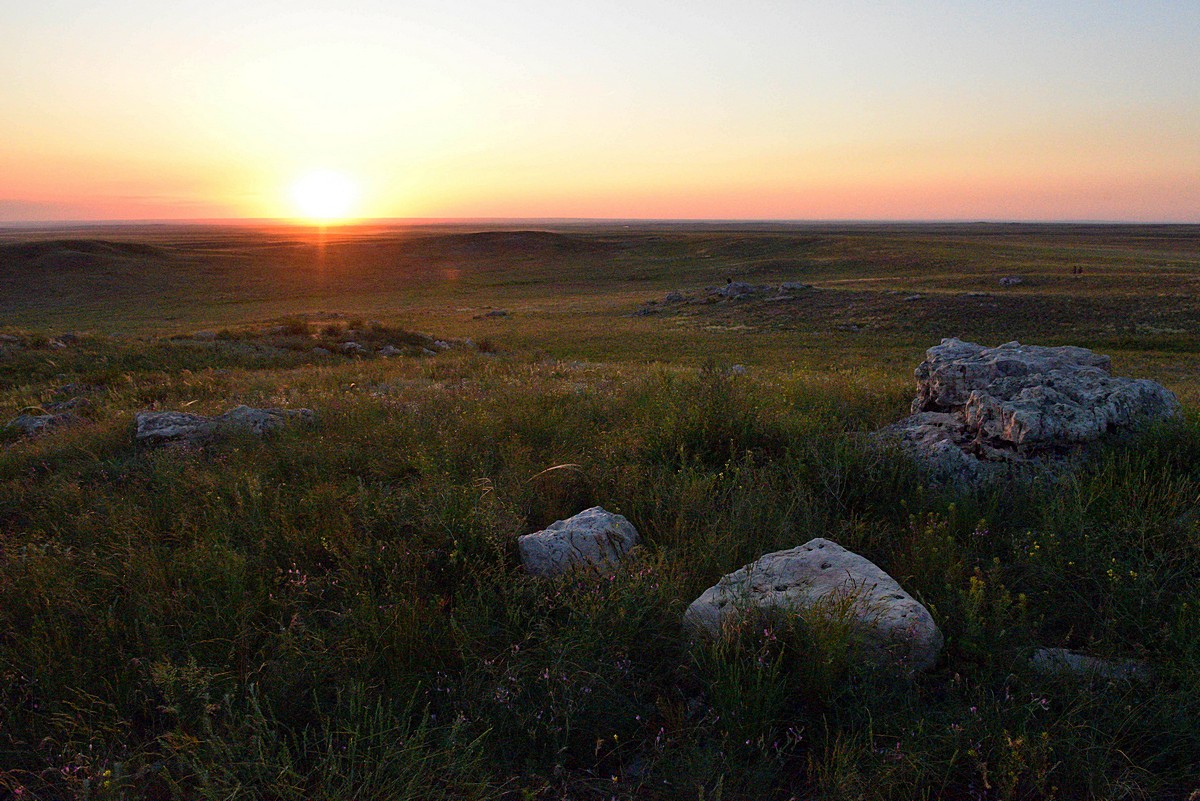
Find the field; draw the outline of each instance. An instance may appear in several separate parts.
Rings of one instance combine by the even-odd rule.
[[[510,799],[1185,799],[1200,788],[1200,226],[567,224],[515,230],[494,226],[366,226],[317,232],[295,227],[143,226],[0,232],[0,422],[78,396],[87,422],[30,439],[0,428],[0,796],[19,798]],[[866,434],[906,414],[923,351],[947,335],[983,343],[1078,344],[1113,356],[1114,373],[1160,380],[1183,401],[1184,418],[1097,449],[1078,471],[970,491],[931,486],[904,458],[869,445]],[[838,632],[809,624],[750,626],[722,644],[695,643],[679,625],[685,607],[716,579],[761,555],[823,536],[872,559],[929,608],[947,640],[938,666],[908,682],[860,666]],[[596,504],[629,517],[647,544],[636,564],[610,575],[541,582],[522,574],[515,538]],[[142,449],[133,442],[133,414],[146,408],[216,414],[238,404],[313,408],[318,421],[262,438],[234,436],[201,448]],[[1039,645],[1146,663],[1148,681],[1040,675],[1028,661]],[[719,300],[705,290],[732,282],[809,285],[787,296]],[[346,340],[400,349],[394,357],[342,355]]]

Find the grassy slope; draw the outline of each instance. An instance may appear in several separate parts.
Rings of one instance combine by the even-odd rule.
[[[672,228],[535,234],[374,231],[312,247],[291,232],[131,231],[121,245],[97,244],[91,232],[0,244],[0,321],[35,345],[0,358],[0,412],[48,403],[63,383],[97,384],[87,426],[0,448],[0,786],[45,797],[512,798],[1041,798],[1185,798],[1200,773],[1200,441],[1195,294],[1200,235],[1195,229],[859,228],[750,231]],[[941,334],[1103,346],[1121,372],[1160,378],[1185,400],[1186,421],[1107,448],[1080,472],[1052,483],[952,496],[924,486],[902,460],[865,449],[861,435],[905,413],[918,354]],[[855,670],[838,631],[799,621],[787,631],[748,627],[734,644],[694,648],[677,625],[684,606],[718,577],[763,553],[825,535],[873,559],[930,607],[948,639],[942,664],[910,687]],[[607,581],[530,582],[519,573],[514,538],[594,503],[630,516],[649,544],[645,561]],[[288,315],[337,311],[496,346],[498,354],[459,348],[432,358],[356,359],[317,357],[251,331]],[[214,413],[238,402],[315,407],[320,425],[261,441],[231,439],[204,450],[141,452],[131,444],[131,414],[147,406]],[[1024,658],[1039,643],[1147,660],[1155,674],[1149,685],[1076,682],[1032,674]],[[801,279],[817,287],[795,303],[693,305],[630,318],[645,301],[729,278],[759,283]],[[230,337],[209,345],[163,336],[226,326]],[[37,335],[90,331],[67,350],[39,346]],[[1027,283],[1001,291],[996,279],[1014,273]],[[476,319],[487,308],[507,308],[509,317]]]

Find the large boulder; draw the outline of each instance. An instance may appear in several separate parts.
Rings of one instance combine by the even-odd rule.
[[[521,560],[529,574],[545,577],[557,576],[579,568],[607,569],[616,566],[629,551],[641,542],[634,526],[624,517],[597,506],[585,510],[568,519],[556,521],[544,530],[518,537],[518,548]]]
[[[163,412],[149,411],[139,412],[135,417],[135,440],[142,445],[157,445],[171,443],[200,444],[225,431],[246,431],[259,436],[266,435],[290,421],[310,422],[316,417],[311,409],[256,408],[240,405],[220,415],[209,417],[193,414],[167,411]]]
[[[835,616],[848,622],[859,636],[864,656],[883,669],[899,667],[907,673],[928,669],[937,661],[944,639],[927,609],[903,590],[895,580],[869,560],[827,539],[817,538],[793,549],[770,553],[724,577],[693,602],[685,612],[685,625],[714,639],[749,611],[769,615],[790,613]]]
[[[1077,446],[1098,439],[1110,433],[1132,430],[1145,422],[1171,417],[1179,412],[1179,403],[1171,391],[1153,381],[1112,376],[1110,358],[1083,348],[1025,346],[1013,341],[991,349],[950,337],[929,350],[915,372],[919,391],[912,404],[912,416],[879,432],[882,437],[895,439],[923,465],[940,478],[972,481],[991,474],[1002,465],[1039,463],[1060,458]]]

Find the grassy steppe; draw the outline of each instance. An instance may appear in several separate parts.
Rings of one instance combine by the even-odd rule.
[[[1200,237],[1196,227],[872,226],[566,226],[535,232],[371,228],[313,237],[298,230],[160,228],[0,234],[0,332],[19,336],[24,347],[0,346],[0,418],[84,393],[88,423],[28,441],[0,433],[0,793],[27,798],[1001,799],[1184,798],[1200,787]],[[1117,373],[1160,379],[1184,401],[1184,419],[1102,447],[1075,473],[959,493],[928,486],[901,457],[867,447],[863,435],[905,414],[922,350],[951,334],[978,341],[1084,344],[1112,355]],[[873,559],[930,609],[948,641],[939,666],[910,684],[856,666],[836,626],[749,624],[726,644],[694,645],[679,627],[684,607],[719,577],[768,551],[791,547],[821,535]],[[648,544],[641,561],[612,576],[534,582],[521,573],[514,538],[596,503],[630,518]],[[264,439],[233,437],[203,449],[138,450],[132,442],[132,414],[145,407],[216,413],[238,403],[313,407],[319,423]],[[406,328],[480,345],[390,359],[312,355],[310,332],[331,340],[376,321],[373,340],[403,340]],[[1149,682],[1047,677],[1029,669],[1028,654],[1040,644],[1147,662]],[[670,290],[699,291],[727,280],[812,283],[795,301],[645,306]],[[48,343],[70,329],[80,335],[64,349]],[[212,343],[188,337],[201,328],[221,333]]]

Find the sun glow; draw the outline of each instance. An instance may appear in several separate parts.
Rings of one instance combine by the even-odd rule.
[[[324,224],[342,221],[351,216],[359,195],[358,186],[347,174],[333,170],[318,170],[306,174],[295,181],[291,188],[291,198],[298,215],[310,221]]]

